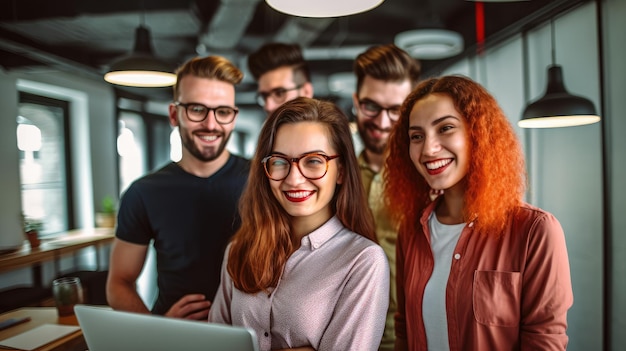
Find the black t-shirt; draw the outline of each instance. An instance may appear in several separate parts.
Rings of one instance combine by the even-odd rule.
[[[147,245],[153,239],[156,255],[159,294],[152,311],[156,314],[163,314],[178,300],[185,294],[196,293],[204,293],[209,300],[213,299],[220,281],[220,272],[225,246],[240,225],[237,205],[247,180],[250,165],[249,161],[232,154],[226,164],[217,172],[208,178],[201,178],[187,173],[175,163],[171,163],[162,168],[135,181],[123,195],[120,204],[116,234],[119,239],[133,243]]]

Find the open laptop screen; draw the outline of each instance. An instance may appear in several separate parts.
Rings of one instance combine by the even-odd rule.
[[[257,339],[254,331],[248,328],[232,326],[151,315],[116,311],[106,307],[99,307],[83,305],[75,305],[75,312],[87,344],[89,351],[133,350],[170,351],[174,350],[199,351],[258,351]]]

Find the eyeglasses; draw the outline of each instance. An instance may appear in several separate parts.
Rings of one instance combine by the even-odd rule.
[[[330,161],[341,156],[337,155],[330,156],[319,153],[309,153],[296,158],[290,158],[278,155],[270,155],[263,158],[261,162],[264,166],[265,172],[268,178],[277,181],[284,180],[289,174],[291,169],[291,165],[295,163],[303,176],[310,180],[315,180],[323,178],[327,174],[329,160]]]
[[[281,87],[273,89],[268,92],[258,92],[256,98],[257,103],[261,106],[265,106],[268,98],[272,99],[274,103],[279,104],[285,102],[287,96],[287,92],[300,89],[305,84],[301,84],[291,88],[285,88]]]
[[[377,117],[382,111],[387,111],[390,120],[395,122],[400,118],[401,106],[395,106],[384,108],[375,102],[367,99],[359,100],[359,107],[361,111],[364,115],[368,117],[373,118]]]
[[[222,124],[228,124],[232,122],[239,111],[239,109],[228,106],[218,106],[213,108],[197,103],[183,103],[176,101],[174,105],[183,107],[185,108],[188,119],[194,122],[200,122],[204,121],[207,117],[210,111],[213,111],[217,123]]]

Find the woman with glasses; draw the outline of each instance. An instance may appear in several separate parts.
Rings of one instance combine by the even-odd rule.
[[[281,105],[268,119],[261,130],[246,189],[240,203],[242,225],[227,249],[222,268],[222,280],[209,315],[209,321],[249,327],[256,331],[261,350],[291,349],[316,350],[377,350],[382,336],[388,304],[389,268],[384,252],[375,242],[374,223],[366,203],[347,118],[333,103],[302,97]]]

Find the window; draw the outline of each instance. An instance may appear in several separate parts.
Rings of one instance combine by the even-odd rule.
[[[71,203],[71,176],[66,161],[70,159],[69,151],[70,147],[67,136],[69,125],[68,119],[69,102],[58,100],[21,92],[17,122],[17,145],[20,155],[20,173],[22,208],[22,212],[24,216],[42,220],[43,226],[40,235],[44,236],[65,231],[73,227],[73,221]]]
[[[145,146],[145,128],[142,116],[128,111],[122,111],[118,118],[118,129],[117,148],[119,159],[120,187],[122,192],[135,180],[146,173],[146,164],[145,157],[146,153]]]

